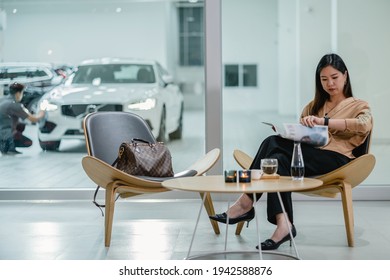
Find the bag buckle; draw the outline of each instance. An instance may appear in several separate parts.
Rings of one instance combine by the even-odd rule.
[[[119,150],[119,152],[118,157],[121,158],[124,152],[124,148],[122,145]]]

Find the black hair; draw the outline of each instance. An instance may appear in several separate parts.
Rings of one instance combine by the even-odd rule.
[[[9,86],[9,92],[11,95],[15,95],[18,92],[22,92],[25,88],[25,86],[24,85],[20,83],[15,82],[13,83]]]
[[[330,66],[336,69],[342,73],[347,74],[346,83],[344,87],[343,92],[344,96],[348,98],[353,96],[349,73],[347,68],[344,62],[340,56],[336,54],[330,53],[332,54],[327,54],[322,57],[318,64],[315,75],[315,95],[312,106],[310,110],[310,114],[316,115],[320,109],[324,106],[325,102],[330,99],[329,95],[322,86],[321,82],[320,73],[325,67]]]

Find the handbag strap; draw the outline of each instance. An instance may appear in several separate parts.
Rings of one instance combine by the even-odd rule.
[[[92,203],[99,208],[102,214],[103,217],[104,215],[102,208],[106,207],[105,206],[105,205],[100,204],[97,202],[96,201],[97,194],[100,187],[99,185],[98,185],[95,191]],[[130,141],[134,144],[136,144],[136,142],[141,142],[146,144],[153,145],[152,143],[143,139],[139,138],[134,138]],[[115,160],[111,165],[111,166],[115,167],[115,166],[120,158],[121,157],[121,153],[119,153],[117,158]],[[115,200],[116,201],[119,197],[120,195],[118,194]]]
[[[100,187],[98,184],[95,191],[92,203],[100,209],[102,216],[104,216],[104,213],[102,209],[103,207],[104,209],[105,205],[100,204],[97,202],[96,201],[97,194]],[[119,155],[115,160],[111,166],[113,166],[113,168],[119,159]],[[118,194],[115,200],[116,202],[117,200],[118,199],[120,195]]]
[[[138,138],[134,138],[130,141],[133,143],[138,142],[140,142],[148,144],[152,144],[152,143],[143,139]]]

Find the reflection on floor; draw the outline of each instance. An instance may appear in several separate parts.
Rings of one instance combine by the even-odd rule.
[[[2,227],[0,234],[0,260],[152,260],[178,260],[186,257],[200,204],[200,199],[188,200],[156,200],[146,196],[141,199],[131,199],[118,201],[116,209],[111,246],[107,249],[104,245],[103,218],[97,208],[89,201],[0,201],[0,220]],[[351,248],[347,246],[341,204],[335,201],[297,201],[295,205],[295,223],[298,233],[295,239],[301,259],[308,260],[390,260],[390,219],[384,218],[390,206],[390,202],[355,201],[355,247]],[[200,221],[191,254],[195,255],[224,250],[226,226],[220,225],[221,235],[214,235],[205,212],[202,212]],[[256,224],[254,219],[239,237],[234,234],[234,226],[228,227],[228,241],[227,250],[236,250],[254,251],[256,243]],[[257,209],[261,240],[268,238],[272,234],[273,226],[265,221],[265,204],[260,202]],[[203,259],[248,259],[259,258],[258,254],[236,254],[225,257],[220,255]],[[288,242],[279,247],[278,252],[294,253]],[[215,202],[216,211],[224,211],[227,206],[226,202]],[[280,257],[266,254],[263,259],[274,259]]]

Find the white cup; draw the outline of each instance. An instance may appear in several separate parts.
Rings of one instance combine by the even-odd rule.
[[[261,177],[263,173],[264,172],[260,169],[251,169],[251,179],[254,180],[259,180]]]

